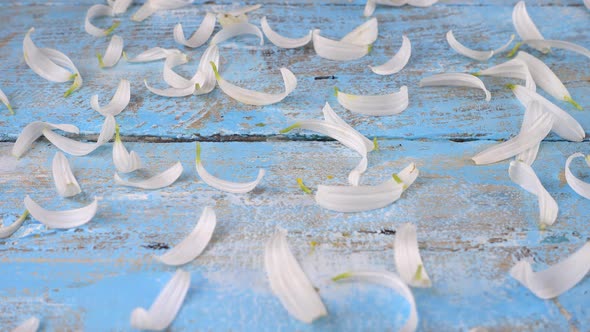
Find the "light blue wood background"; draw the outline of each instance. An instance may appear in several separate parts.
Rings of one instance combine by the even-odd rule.
[[[205,205],[215,207],[219,225],[205,254],[184,268],[192,273],[191,290],[170,331],[311,331],[365,331],[396,330],[403,325],[408,309],[403,299],[380,287],[351,284],[334,285],[329,277],[349,269],[394,269],[392,233],[401,222],[416,223],[422,255],[434,287],[415,290],[421,331],[450,331],[484,327],[493,331],[590,330],[589,278],[553,301],[541,301],[506,274],[518,259],[531,256],[540,270],[572,253],[590,238],[588,223],[590,202],[576,195],[566,184],[562,173],[566,157],[576,151],[590,153],[589,143],[564,143],[554,135],[544,142],[534,168],[561,208],[556,225],[539,232],[537,199],[509,181],[506,162],[476,168],[468,158],[485,148],[517,133],[524,109],[503,85],[512,81],[484,78],[493,100],[485,103],[481,90],[416,87],[421,78],[439,72],[460,71],[472,72],[506,60],[501,56],[480,64],[453,53],[443,37],[450,28],[468,46],[481,49],[497,48],[512,34],[511,13],[514,1],[444,1],[428,9],[377,7],[380,35],[369,57],[341,64],[316,57],[312,48],[281,50],[269,43],[260,48],[254,39],[242,38],[222,45],[222,76],[239,85],[258,90],[279,91],[283,85],[277,68],[287,66],[298,76],[298,89],[280,104],[262,107],[244,106],[216,90],[207,96],[170,99],[151,95],[143,86],[144,78],[154,85],[161,84],[162,62],[136,65],[122,61],[113,69],[99,70],[94,53],[105,50],[108,40],[94,38],[83,31],[84,15],[92,1],[22,1],[0,2],[0,85],[14,105],[17,116],[0,115],[0,216],[9,224],[23,211],[22,199],[28,194],[50,209],[76,208],[99,197],[99,213],[88,225],[68,231],[50,230],[30,218],[10,239],[0,240],[0,330],[8,330],[32,314],[41,317],[46,331],[129,331],[129,314],[135,306],[148,306],[174,271],[151,258],[162,251],[149,248],[154,242],[173,246],[191,230]],[[12,143],[27,123],[38,120],[79,125],[85,138],[93,139],[101,128],[102,116],[90,109],[89,96],[98,93],[102,100],[110,97],[122,77],[132,82],[132,104],[116,118],[129,148],[140,152],[153,174],[180,160],[186,168],[182,177],[172,186],[153,192],[114,186],[110,144],[85,157],[69,157],[84,194],[68,199],[56,197],[50,167],[55,148],[41,140],[18,162],[9,155]],[[354,152],[306,132],[280,137],[277,132],[297,119],[321,118],[321,107],[328,100],[339,114],[366,135],[379,138],[381,149],[372,153],[365,183],[377,183],[414,160],[422,174],[403,198],[390,207],[366,213],[344,214],[323,210],[298,188],[295,179],[301,176],[312,189],[323,183],[345,183],[347,173],[359,160]],[[289,244],[325,302],[330,315],[309,326],[291,318],[271,293],[263,267],[263,245],[278,225],[289,231]],[[362,21],[363,1],[272,1],[250,16],[256,25],[264,14],[279,32],[296,38],[314,27],[337,39]],[[187,33],[197,27],[205,12],[242,6],[221,0],[207,5],[199,1],[191,7],[157,14],[142,23],[132,23],[125,14],[117,33],[125,39],[127,54],[134,55],[152,46],[177,47],[172,38],[172,26],[181,21]],[[527,8],[547,39],[566,39],[590,47],[589,14],[580,1],[527,1]],[[27,67],[22,56],[22,38],[30,26],[36,28],[33,38],[39,46],[56,48],[71,56],[85,79],[84,87],[65,100],[62,96],[68,85],[45,82]],[[399,116],[377,118],[354,115],[340,108],[332,94],[334,85],[349,93],[376,94],[398,89],[403,84],[410,88],[410,107]],[[562,78],[575,100],[590,110],[590,59],[557,49],[541,58]],[[194,140],[205,140],[203,157],[213,175],[242,182],[255,177],[258,168],[267,168],[267,175],[257,190],[247,195],[224,194],[203,184],[194,171]],[[414,53],[407,67],[398,75],[383,77],[372,74],[366,65],[382,63],[399,49],[403,33],[411,39]],[[590,113],[558,102],[586,128],[590,128]],[[186,51],[194,60],[179,70],[187,75],[194,71],[203,48]],[[575,174],[588,180],[590,172],[581,161],[573,164]],[[313,80],[321,75],[336,75],[336,80]]]

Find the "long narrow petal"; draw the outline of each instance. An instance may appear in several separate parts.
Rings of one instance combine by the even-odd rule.
[[[35,332],[38,330],[40,323],[39,319],[35,317],[31,317],[19,325],[19,326],[12,330],[12,332]]]
[[[249,19],[247,13],[258,9],[263,5],[258,4],[256,5],[246,6],[235,9],[228,12],[222,12],[217,15],[219,22],[223,29],[233,24],[248,23]]]
[[[198,70],[195,76],[193,77],[194,81],[198,86],[195,92],[196,95],[200,95],[210,93],[214,89],[217,84],[215,72],[210,64],[212,62],[215,64],[216,68],[219,68],[219,51],[217,45],[210,45],[205,51],[201,57],[199,64]]]
[[[201,151],[200,143],[197,141],[196,158],[196,168],[197,172],[203,181],[212,187],[227,192],[240,194],[249,192],[253,190],[259,183],[265,175],[265,169],[260,169],[257,177],[254,181],[248,182],[233,182],[220,179],[214,176],[207,172],[205,168],[203,167],[200,155]]]
[[[512,17],[513,24],[518,34],[522,40],[543,40],[544,38],[530,17],[527,11],[524,1],[519,1],[515,6],[513,10]],[[536,47],[532,45],[536,49],[541,52],[546,53],[550,51],[550,48],[546,47]]]
[[[168,84],[173,88],[179,89],[183,89],[195,85],[194,79],[187,79],[174,71],[175,67],[188,63],[189,60],[187,55],[181,53],[177,54],[173,54],[167,57],[165,61],[162,74],[164,81]]]
[[[377,116],[382,116],[398,114],[405,110],[409,104],[408,88],[405,86],[401,86],[400,91],[384,95],[365,95],[367,96],[347,94],[336,89],[336,94],[338,102],[346,109],[352,112],[361,114]]]
[[[475,75],[482,76],[488,76],[510,78],[520,79],[525,81],[525,87],[533,91],[536,91],[536,84],[529,70],[527,65],[522,61],[518,59],[513,59],[508,61],[476,73]]]
[[[41,135],[42,137],[44,129],[53,130],[57,129],[70,133],[78,134],[80,130],[76,126],[69,124],[55,124],[44,122],[36,121],[31,123],[30,123],[23,129],[21,133],[18,137],[12,149],[12,155],[19,158],[27,151],[31,148],[33,142],[37,140]]]
[[[98,98],[98,95],[93,95],[90,100],[91,106],[94,110],[98,112],[104,116],[110,115],[115,116],[121,113],[128,105],[130,101],[130,97],[131,93],[130,88],[130,83],[127,79],[122,79],[119,84],[117,89],[109,104],[103,107],[100,106]]]
[[[584,47],[574,43],[560,40],[549,40],[530,39],[522,42],[527,44],[536,49],[548,49],[551,47],[568,50],[573,52],[578,53],[587,57],[590,58],[590,50]]]
[[[539,144],[550,132],[553,125],[553,116],[548,113],[544,113],[529,127],[524,129],[517,135],[511,139],[499,144],[497,144],[479,153],[472,158],[476,165],[480,165],[489,164],[504,160],[517,155]]]
[[[85,23],[85,31],[89,34],[96,37],[103,37],[108,35],[120,24],[116,21],[110,28],[104,29],[99,28],[92,24],[91,20],[100,17],[106,17],[104,16],[113,17],[115,14],[113,8],[106,5],[98,4],[90,7],[86,14]]]
[[[486,88],[483,82],[479,78],[475,76],[470,74],[460,73],[444,73],[442,74],[438,74],[422,79],[419,84],[420,87],[437,86],[454,86],[461,87],[478,88],[483,90],[486,96],[485,100],[490,102],[491,96],[490,92]]]
[[[204,250],[211,239],[216,225],[216,215],[213,209],[209,207],[205,207],[197,224],[190,234],[178,244],[162,255],[157,257],[156,258],[165,264],[175,266],[186,264],[197,258]]]
[[[54,181],[58,194],[64,197],[69,197],[74,196],[81,192],[80,187],[72,171],[68,160],[63,153],[57,151],[53,159],[52,166],[52,172]]]
[[[107,0],[110,6],[112,7],[114,16],[115,15],[119,15],[125,13],[131,4],[132,4],[133,0]]]
[[[403,332],[412,332],[416,330],[418,323],[418,316],[415,301],[412,293],[408,286],[395,273],[384,271],[356,271],[354,272],[346,272],[331,279],[335,281],[348,280],[353,280],[378,284],[392,289],[403,297],[410,304],[410,313],[405,325],[398,331]]]
[[[285,91],[283,93],[273,94],[266,93],[245,89],[228,82],[220,76],[215,64],[211,63],[212,67],[216,77],[217,83],[223,92],[233,99],[248,105],[258,105],[256,106],[268,105],[280,102],[290,94],[297,86],[297,79],[293,73],[289,69],[285,68],[280,69],[283,79],[285,87]]]
[[[396,73],[402,70],[406,65],[408,63],[411,56],[411,43],[409,39],[404,35],[402,38],[402,44],[400,48],[396,54],[389,60],[385,63],[381,65],[377,66],[369,66],[374,73],[381,75],[391,75]]]
[[[81,208],[62,211],[53,211],[44,209],[40,206],[27,195],[24,200],[24,204],[26,208],[30,213],[33,218],[51,228],[58,228],[63,229],[77,227],[85,224],[91,220],[96,214],[98,206],[98,201],[96,197],[92,203]]]
[[[280,228],[269,240],[266,245],[264,258],[266,271],[272,291],[279,299],[284,307],[292,316],[301,321],[307,323],[312,323],[314,320],[327,315],[327,311],[320,297],[314,287],[290,250],[286,238],[287,232]]]
[[[339,212],[356,212],[367,211],[382,208],[391,204],[400,198],[403,191],[411,185],[420,173],[413,162],[399,173],[393,176],[393,178],[375,186],[331,186],[319,185],[315,198],[317,203],[324,208]]]
[[[181,162],[177,162],[173,166],[159,174],[147,179],[139,181],[135,181],[123,180],[116,172],[114,176],[115,182],[119,185],[144,189],[151,190],[163,188],[168,186],[172,184],[182,175],[183,169]]]
[[[36,29],[31,28],[25,36],[23,43],[23,52],[25,61],[27,64],[36,74],[49,81],[62,83],[71,80],[72,72],[60,66],[50,59],[44,51],[44,49],[40,49],[35,45],[30,36]]]
[[[531,101],[536,100],[542,105],[544,111],[551,113],[554,117],[554,124],[552,130],[561,137],[567,140],[579,142],[583,140],[585,136],[584,130],[578,122],[569,114],[542,96],[531,90],[519,85],[509,85],[515,95],[521,103],[523,105],[527,106]]]
[[[440,0],[409,0],[408,3],[408,5],[418,7],[429,7],[433,5],[439,1]]]
[[[590,199],[590,183],[585,182],[574,176],[570,169],[570,165],[572,160],[579,157],[586,158],[585,159],[589,167],[590,165],[590,159],[582,154],[582,153],[577,152],[568,157],[565,166],[565,177],[568,184],[575,192],[586,199]]]
[[[266,16],[261,19],[261,26],[265,36],[275,45],[281,48],[289,49],[302,47],[308,44],[312,39],[312,30],[306,36],[299,38],[291,38],[285,37],[272,30],[267,21]]]
[[[509,175],[512,181],[520,186],[527,191],[537,196],[539,205],[540,213],[539,221],[541,226],[552,225],[556,220],[558,213],[558,206],[556,202],[546,190],[531,167],[525,163],[515,160],[510,163],[509,171]]]
[[[8,226],[5,226],[4,221],[0,222],[0,239],[8,238],[18,230],[29,215],[29,211],[25,210],[21,216],[15,221]]]
[[[323,58],[336,61],[347,61],[359,59],[368,54],[371,48],[371,45],[360,45],[329,39],[320,35],[320,30],[315,29],[312,34],[312,37],[314,49],[317,55]]]
[[[413,287],[431,287],[432,285],[431,281],[425,269],[419,252],[416,228],[412,223],[405,223],[396,229],[396,232],[394,244],[394,256],[396,269],[403,281],[407,284]]]
[[[526,131],[534,124],[537,119],[541,117],[544,113],[541,105],[538,101],[534,100],[527,106],[521,127],[521,132]],[[529,166],[533,164],[537,156],[540,146],[540,142],[532,147],[518,154],[519,155],[515,158],[525,163]]]
[[[367,0],[366,3],[363,13],[364,16],[366,17],[371,16],[374,12],[376,8],[376,0]]]
[[[152,87],[146,82],[148,81],[144,81],[144,83],[147,89],[154,94],[166,97],[185,97],[193,94],[197,90],[196,89],[195,85],[192,85],[185,88],[174,88],[160,89]]]
[[[55,133],[47,128],[43,130],[43,134],[51,143],[64,152],[76,156],[83,156],[92,152],[112,139],[115,133],[115,126],[116,124],[113,116],[107,115],[96,143],[86,143],[73,140]]]
[[[151,16],[153,14],[158,11],[176,9],[189,5],[195,1],[193,0],[148,0],[132,15],[131,20],[138,22],[140,22]]]
[[[342,126],[348,129],[353,132],[360,137],[364,143],[367,152],[372,151],[375,144],[347,123],[341,117],[337,115],[327,101],[322,111],[324,116],[325,121],[338,125]]]
[[[173,34],[174,36],[174,40],[178,43],[191,48],[196,48],[204,44],[211,36],[215,28],[216,18],[214,14],[208,12],[198,28],[188,40],[185,37],[181,24],[179,22],[174,28]]]
[[[532,268],[530,263],[524,260],[519,261],[516,265],[511,268],[510,275],[537,296],[542,299],[550,299],[559,296],[575,286],[585,277],[590,270],[590,242],[586,242],[581,248],[571,255],[558,263],[542,271],[537,272],[533,272]]]
[[[225,41],[232,38],[243,35],[252,35],[257,36],[260,40],[260,46],[264,45],[264,37],[262,31],[256,26],[252,24],[248,23],[237,23],[225,27],[216,34],[213,37],[210,42],[211,45],[215,45]]]
[[[0,100],[7,108],[12,115],[14,115],[15,114],[10,103],[8,98],[4,92],[0,89]]]
[[[183,303],[189,288],[191,280],[190,273],[182,270],[178,269],[174,275],[164,287],[148,310],[141,307],[135,308],[131,314],[130,322],[132,327],[136,329],[147,330],[164,330],[173,322]]]
[[[117,35],[113,35],[105,52],[104,56],[97,54],[99,61],[99,66],[102,68],[110,68],[116,65],[119,61],[123,53],[124,43],[123,38]]]
[[[74,74],[70,75],[69,80],[73,79],[74,81],[68,90],[64,93],[64,97],[68,97],[72,93],[77,90],[81,88],[83,81],[82,77],[77,68],[70,58],[61,52],[57,50],[49,48],[44,48],[39,50],[52,62],[59,66],[65,67]]]
[[[127,62],[138,63],[149,62],[164,59],[171,55],[178,54],[182,54],[180,50],[176,49],[166,49],[158,47],[154,47],[149,49],[130,59],[127,59]]]
[[[138,169],[143,168],[142,163],[140,158],[135,151],[128,152],[121,140],[119,132],[119,126],[116,127],[115,142],[113,145],[113,152],[112,150],[114,164],[118,172],[125,173],[133,172]]]
[[[486,61],[490,59],[494,55],[503,51],[511,44],[514,39],[514,35],[512,35],[508,42],[499,48],[495,50],[485,51],[478,51],[468,48],[457,41],[453,34],[452,30],[449,30],[446,36],[447,41],[451,47],[458,53],[465,56],[475,60],[482,61]]]
[[[360,25],[354,29],[340,40],[342,42],[363,46],[373,44],[376,40],[378,36],[378,22],[377,18],[373,18]]]

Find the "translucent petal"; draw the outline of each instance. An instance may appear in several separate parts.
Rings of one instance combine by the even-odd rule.
[[[425,269],[420,255],[418,246],[416,228],[413,224],[405,223],[396,229],[394,245],[394,256],[396,269],[403,281],[407,284],[413,287],[431,287],[432,285],[431,281]]]
[[[582,153],[575,153],[568,157],[565,166],[565,177],[568,184],[576,193],[585,198],[590,200],[590,183],[585,182],[574,176],[570,169],[570,165],[572,160],[579,157],[585,158]]]
[[[115,126],[116,124],[113,116],[107,115],[96,143],[85,143],[73,140],[55,133],[48,129],[43,129],[43,134],[51,143],[64,152],[76,156],[83,156],[92,152],[113,138],[115,131]]]
[[[52,171],[54,182],[56,186],[57,191],[59,195],[65,197],[69,197],[74,196],[81,192],[80,187],[71,169],[69,162],[63,153],[57,151],[53,159],[52,166]]]
[[[320,30],[315,29],[312,34],[312,37],[314,49],[317,55],[323,58],[336,61],[347,61],[359,59],[368,54],[371,48],[371,45],[358,45],[341,41],[337,41],[320,36]]]
[[[530,17],[526,9],[525,2],[520,0],[515,6],[513,10],[512,17],[513,24],[518,34],[522,40],[543,40],[544,38],[541,34],[536,26]],[[538,47],[532,46],[539,51],[544,53],[548,53],[551,49],[547,47]]]
[[[168,169],[150,178],[144,180],[136,181],[123,180],[116,172],[114,177],[116,184],[124,186],[132,187],[150,190],[158,189],[166,187],[172,184],[181,176],[183,171],[182,163],[178,162]]]
[[[207,13],[200,26],[199,27],[188,40],[185,37],[181,24],[179,23],[175,26],[174,31],[174,40],[178,43],[191,48],[196,48],[204,44],[211,36],[215,27],[216,19],[215,15],[211,13]]]
[[[337,100],[344,108],[352,112],[362,114],[376,116],[384,116],[398,114],[405,110],[409,104],[409,98],[407,86],[401,86],[400,91],[384,95],[365,95],[367,96],[347,94],[336,89]]]
[[[508,42],[499,48],[495,50],[485,51],[478,51],[470,49],[466,47],[456,40],[451,29],[446,36],[447,41],[451,47],[458,53],[465,56],[475,60],[482,61],[486,61],[494,55],[499,53],[503,51],[511,44],[514,39],[514,35],[512,35]]]
[[[288,38],[281,35],[274,31],[269,25],[265,15],[261,20],[261,24],[262,30],[268,39],[275,45],[281,48],[289,49],[302,47],[308,44],[312,39],[312,30],[306,36],[299,38]]]
[[[104,116],[110,115],[115,116],[119,114],[128,106],[130,99],[130,84],[128,80],[122,79],[119,84],[117,89],[114,95],[108,105],[101,107],[98,100],[98,95],[93,95],[90,102],[93,109],[98,112]]]
[[[33,142],[37,140],[43,133],[44,129],[53,130],[58,129],[70,133],[78,134],[80,130],[76,126],[69,124],[55,124],[44,122],[36,121],[29,124],[24,128],[19,136],[16,141],[12,149],[12,155],[19,158],[27,151],[31,148]]]
[[[104,56],[98,55],[99,60],[99,64],[101,68],[109,68],[115,66],[119,61],[122,55],[124,46],[124,42],[123,38],[117,35],[113,35],[105,52]]]
[[[411,44],[409,39],[404,35],[402,38],[402,44],[400,48],[396,54],[389,60],[385,63],[381,65],[377,66],[369,66],[374,73],[381,75],[391,75],[397,73],[403,69],[409,61],[411,54]]]
[[[483,90],[486,96],[486,101],[490,101],[491,97],[490,92],[486,88],[484,84],[480,79],[475,76],[470,74],[460,73],[445,73],[434,75],[423,79],[419,82],[420,87],[437,86],[452,86],[461,87],[478,88]]]
[[[23,214],[15,221],[13,222],[8,226],[6,226],[3,222],[0,222],[0,239],[8,238],[18,230],[29,215],[29,211],[25,210]]]
[[[373,44],[376,40],[378,36],[378,22],[377,18],[373,18],[360,25],[354,29],[340,40],[342,42],[363,46]]]
[[[262,31],[256,26],[252,24],[248,23],[236,23],[223,28],[210,40],[210,45],[215,45],[235,37],[245,35],[252,35],[257,36],[260,40],[260,46],[264,45],[264,37]]]
[[[27,195],[24,200],[24,204],[26,208],[30,213],[33,218],[51,228],[58,228],[62,229],[78,227],[87,223],[95,216],[98,206],[98,202],[97,198],[90,204],[81,208],[62,211],[53,211],[44,209],[40,206]]]
[[[115,15],[113,10],[110,6],[99,4],[90,7],[86,14],[85,23],[85,31],[89,34],[96,37],[103,37],[111,33],[114,28],[104,29],[99,28],[92,24],[91,20],[96,18],[105,16],[112,17]]]

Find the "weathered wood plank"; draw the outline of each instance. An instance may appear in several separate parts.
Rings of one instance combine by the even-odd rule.
[[[490,103],[484,102],[481,91],[447,88],[417,88],[418,80],[434,73],[453,71],[473,72],[488,65],[473,62],[454,53],[444,41],[445,32],[453,28],[457,37],[471,47],[492,48],[502,44],[514,32],[511,22],[511,6],[479,7],[440,4],[427,9],[406,7],[393,10],[380,10],[377,15],[380,21],[380,36],[371,55],[357,61],[338,63],[318,58],[311,47],[295,50],[281,50],[268,43],[264,47],[253,46],[256,42],[247,38],[221,46],[223,76],[237,84],[259,90],[280,91],[282,83],[277,69],[283,65],[292,69],[299,79],[298,89],[282,103],[261,108],[243,105],[230,99],[218,90],[206,96],[177,99],[162,98],[151,94],[143,85],[144,78],[154,85],[161,83],[161,63],[134,65],[122,62],[112,69],[99,70],[95,56],[96,51],[103,52],[108,41],[90,36],[83,31],[84,6],[58,6],[59,10],[48,10],[47,6],[12,6],[1,10],[0,17],[6,27],[0,35],[0,85],[12,100],[18,116],[0,116],[0,140],[13,140],[27,123],[36,120],[76,123],[84,133],[97,133],[103,118],[89,107],[89,97],[97,92],[103,100],[110,97],[122,77],[131,79],[133,95],[131,105],[117,118],[127,135],[179,138],[212,137],[218,135],[273,135],[297,119],[318,117],[325,101],[331,102],[338,112],[366,135],[393,138],[470,138],[504,139],[518,132],[523,109],[504,86],[509,81],[484,79],[494,97]],[[252,15],[252,21],[257,24],[261,15],[268,15],[278,31],[293,36],[301,35],[313,27],[321,28],[328,37],[341,37],[354,26],[363,22],[358,6],[307,6],[269,5]],[[85,79],[84,87],[66,100],[62,96],[68,85],[50,83],[39,78],[24,64],[21,47],[23,35],[31,25],[37,27],[33,38],[40,46],[58,48],[73,58]],[[217,8],[213,4],[172,11],[157,15],[142,24],[132,23],[124,16],[121,28],[116,31],[125,38],[127,53],[134,54],[153,46],[177,47],[172,38],[174,23],[183,22],[187,31],[198,25],[205,11]],[[333,91],[335,85],[345,92],[375,94],[396,90],[403,85],[410,86],[411,106],[399,116],[378,118],[354,115],[337,106]],[[528,9],[547,37],[569,40],[589,47],[590,40],[585,31],[590,13],[583,7],[532,7]],[[590,97],[587,93],[590,71],[587,58],[558,50],[542,58],[564,81],[575,99],[588,108]],[[398,76],[380,77],[371,73],[367,65],[382,63],[399,48],[402,34],[407,34],[412,41],[414,52],[409,65]],[[576,111],[571,106],[560,102],[585,128],[590,127],[590,113]],[[192,73],[204,46],[194,51],[186,51],[195,60],[179,70],[185,74]],[[314,80],[314,76],[335,75],[337,80]],[[504,61],[503,56],[492,59],[490,65]]]
[[[332,213],[316,206],[312,197],[300,191],[294,179],[301,176],[312,189],[321,183],[345,183],[347,173],[358,161],[356,154],[332,142],[203,143],[205,164],[212,173],[226,179],[245,180],[254,177],[259,166],[268,169],[264,182],[253,193],[241,196],[221,193],[200,182],[193,167],[194,143],[155,144],[151,143],[129,143],[127,147],[140,153],[154,173],[181,159],[186,171],[177,183],[160,191],[144,191],[114,186],[110,148],[104,146],[90,156],[69,158],[84,193],[69,200],[56,197],[49,169],[55,149],[40,141],[18,163],[6,156],[12,144],[0,143],[0,185],[3,189],[1,217],[7,222],[22,212],[22,199],[27,193],[48,208],[60,209],[83,205],[96,196],[100,199],[100,213],[86,226],[67,231],[50,231],[31,219],[11,238],[0,242],[0,263],[4,272],[0,277],[0,326],[11,326],[32,314],[43,316],[48,330],[126,330],[130,311],[137,305],[148,306],[174,270],[152,260],[154,243],[174,245],[192,228],[204,206],[214,206],[218,216],[218,229],[203,256],[185,267],[193,274],[191,292],[171,330],[395,330],[403,324],[406,307],[401,299],[377,287],[331,284],[330,276],[354,268],[393,269],[393,232],[403,221],[417,224],[423,258],[434,283],[433,289],[415,290],[423,331],[464,330],[480,325],[495,330],[564,330],[573,325],[581,331],[590,329],[590,313],[584,298],[590,287],[588,277],[556,302],[539,300],[506,275],[517,259],[533,256],[539,268],[555,263],[582,245],[590,236],[586,217],[590,201],[580,198],[563,182],[562,167],[568,155],[583,148],[579,143],[544,142],[534,168],[561,208],[557,224],[541,232],[536,225],[538,210],[536,199],[509,181],[506,162],[477,168],[468,158],[494,142],[382,141],[380,150],[370,154],[370,168],[364,182],[375,184],[414,160],[422,173],[416,182],[395,205],[375,211],[355,214]],[[264,243],[278,225],[290,231],[289,243],[325,301],[331,315],[308,327],[290,318],[269,291],[262,260]],[[574,165],[575,173],[587,179],[590,172],[581,162]],[[558,306],[572,314],[568,322]]]

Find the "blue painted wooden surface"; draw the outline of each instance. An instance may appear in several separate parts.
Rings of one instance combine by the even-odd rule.
[[[0,14],[5,29],[0,32],[0,85],[14,103],[17,116],[0,117],[0,154],[1,217],[8,224],[22,212],[22,198],[28,194],[48,208],[63,209],[81,206],[97,196],[101,205],[97,217],[84,227],[67,231],[49,230],[30,218],[14,236],[0,242],[0,330],[7,330],[33,314],[42,317],[44,330],[129,331],[129,314],[135,306],[148,306],[174,271],[151,258],[162,252],[149,246],[155,244],[175,245],[193,227],[204,206],[214,206],[219,222],[211,243],[200,258],[185,267],[193,274],[189,296],[170,330],[295,331],[320,331],[395,330],[402,326],[408,308],[401,298],[379,287],[352,284],[334,285],[329,277],[346,270],[362,268],[393,270],[393,236],[387,233],[405,221],[417,224],[422,256],[435,287],[415,292],[422,331],[466,330],[478,326],[501,331],[590,329],[590,310],[585,299],[590,288],[589,278],[554,301],[539,300],[506,274],[518,258],[533,257],[541,269],[570,254],[590,238],[587,218],[590,202],[576,195],[564,182],[563,166],[568,155],[576,151],[589,152],[587,142],[576,144],[554,140],[543,144],[534,170],[561,207],[557,223],[541,233],[537,226],[537,199],[512,183],[507,176],[507,163],[475,167],[468,158],[488,146],[516,134],[524,110],[499,80],[485,80],[494,97],[490,103],[484,102],[480,91],[440,88],[418,89],[417,82],[423,76],[445,71],[472,71],[485,67],[454,54],[443,39],[447,30],[453,28],[457,37],[472,47],[497,47],[513,32],[510,20],[513,1],[445,1],[429,9],[379,7],[380,37],[371,55],[357,62],[335,63],[317,58],[311,49],[285,51],[268,44],[258,49],[248,38],[221,47],[224,77],[250,88],[278,91],[281,87],[278,66],[289,66],[299,78],[299,88],[281,104],[259,108],[240,105],[216,90],[209,96],[170,100],[152,95],[142,87],[144,77],[154,84],[160,81],[161,64],[133,65],[122,62],[112,70],[99,70],[93,53],[106,47],[106,41],[83,33],[83,16],[91,1],[72,2],[2,2]],[[55,196],[50,167],[55,148],[40,140],[19,162],[8,156],[13,141],[26,123],[36,120],[76,123],[85,134],[97,134],[103,119],[88,106],[92,93],[108,99],[122,76],[131,79],[133,88],[132,104],[117,119],[126,138],[138,141],[126,146],[139,152],[154,173],[180,160],[186,168],[180,181],[156,192],[114,186],[110,144],[85,157],[69,158],[84,194],[66,200]],[[327,99],[343,117],[369,136],[379,136],[381,149],[371,153],[366,183],[376,183],[414,160],[422,174],[402,199],[390,207],[366,213],[342,214],[324,210],[298,188],[294,178],[302,177],[312,189],[323,183],[346,183],[347,172],[358,163],[358,155],[334,142],[293,141],[275,134],[296,119],[321,117],[320,108]],[[309,326],[290,318],[270,292],[262,264],[264,244],[277,225],[287,229],[291,247],[325,302],[330,315]],[[303,1],[268,1],[252,20],[268,14],[280,32],[296,36],[314,26],[337,38],[362,21],[362,1]],[[21,48],[22,36],[31,25],[38,29],[33,38],[40,46],[57,48],[74,58],[85,79],[85,86],[66,100],[60,96],[68,86],[41,81],[23,62]],[[226,8],[227,2],[160,13],[139,25],[126,20],[118,31],[125,39],[129,55],[152,46],[176,47],[170,34],[174,24],[181,21],[187,30],[197,26],[206,10]],[[542,1],[526,4],[547,38],[562,38],[590,46],[587,30],[590,15],[579,1]],[[411,96],[411,107],[399,116],[379,119],[353,115],[337,107],[331,92],[335,83],[345,92],[376,93],[408,84]],[[223,178],[245,181],[253,178],[260,167],[268,170],[261,186],[248,195],[225,194],[209,187],[197,178],[194,168],[194,143],[164,142],[198,137],[221,141],[203,144],[203,157],[210,172]],[[560,51],[542,57],[564,81],[575,99],[590,109],[588,59]],[[399,47],[402,32],[408,34],[414,46],[412,61],[399,75],[383,78],[371,74],[365,65],[382,62]],[[586,128],[590,128],[590,115],[562,104]],[[590,172],[581,162],[574,165],[576,174],[588,180]],[[335,81],[314,81],[313,76],[336,74]],[[198,60],[203,48],[187,52]],[[471,138],[471,142],[454,142],[455,138]],[[185,68],[186,75],[195,68],[194,62]],[[494,58],[489,65],[505,60]]]

